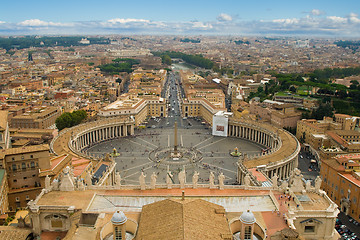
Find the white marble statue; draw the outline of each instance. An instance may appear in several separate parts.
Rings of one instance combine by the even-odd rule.
[[[322,180],[320,176],[317,176],[315,180],[315,191],[318,192],[319,192],[320,188],[321,188]]]
[[[199,172],[195,171],[193,177],[192,178],[193,188],[196,189],[197,187],[199,176]]]
[[[146,184],[145,180],[146,176],[142,170],[141,173],[139,177],[140,188],[141,190],[145,190],[146,188]]]
[[[311,182],[309,179],[307,182],[306,180],[305,187],[305,188],[307,192],[311,190]]]
[[[285,180],[284,179],[281,183],[281,186],[280,187],[282,191],[286,192],[288,189],[288,182]]]
[[[251,175],[247,174],[246,175],[244,178],[244,183],[246,187],[250,186],[250,181],[251,183],[250,176]]]
[[[215,182],[214,184],[215,178],[214,174],[211,170],[209,177],[209,185],[210,189],[215,188]]]
[[[122,181],[121,176],[119,172],[116,172],[115,177],[115,183],[116,187],[120,188],[121,186],[121,179]]]
[[[293,172],[292,177],[290,184],[290,189],[294,192],[302,192],[304,189],[303,176],[298,168],[295,168]]]
[[[92,184],[92,178],[90,172],[88,171],[85,176],[85,183],[87,186],[91,186]]]
[[[45,188],[46,190],[50,190],[51,185],[50,184],[51,179],[50,178],[47,174],[46,176],[45,181]]]
[[[166,181],[167,187],[168,189],[172,189],[172,181],[173,173],[172,175],[171,171],[168,171],[166,177]]]
[[[180,189],[184,189],[185,188],[186,174],[185,169],[184,169],[180,172],[179,173],[178,178],[180,185]]]
[[[272,178],[271,177],[272,182],[272,186],[274,187],[278,187],[278,178],[277,174],[274,174]]]
[[[154,171],[151,176],[151,180],[150,185],[151,189],[155,189],[156,185],[157,177],[157,175]]]
[[[225,177],[223,173],[221,173],[218,177],[219,185],[219,189],[222,190],[224,189],[224,183]]]
[[[85,185],[84,187],[83,179],[79,178],[77,181],[78,190],[83,191],[85,190]]]
[[[51,185],[52,185],[52,190],[54,190],[58,191],[59,189],[59,180],[58,179],[54,179]]]

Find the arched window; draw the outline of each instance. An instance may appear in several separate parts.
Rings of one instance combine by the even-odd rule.
[[[244,235],[244,239],[247,240],[251,240],[251,226],[246,226],[245,228]]]
[[[112,239],[117,240],[122,240],[121,231],[120,227],[117,227],[116,225],[115,229],[115,233],[114,231],[115,237]]]
[[[26,164],[24,163],[22,163],[22,169],[25,170],[26,168]]]
[[[16,164],[12,164],[12,170],[15,171],[17,170]]]
[[[35,163],[32,161],[30,165],[32,167],[30,168],[35,168]]]

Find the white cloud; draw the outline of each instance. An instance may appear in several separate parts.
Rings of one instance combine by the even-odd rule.
[[[48,22],[37,19],[30,19],[21,22],[17,24],[23,26],[36,27],[40,27],[57,26],[73,26],[73,24],[71,23],[60,23]]]
[[[247,34],[262,35],[260,34],[288,35],[326,36],[337,35],[356,37],[360,37],[360,19],[358,15],[354,13],[350,13],[346,16],[321,16],[321,11],[314,11],[301,18],[288,18],[268,20],[240,21],[239,19],[235,21],[232,17],[227,14],[223,13],[218,16],[216,20],[208,22],[195,21],[169,22],[152,21],[147,19],[125,18],[115,18],[103,21],[94,21],[72,22],[67,23],[46,21],[38,19],[31,19],[16,23],[12,23],[0,21],[0,34],[6,35],[17,34],[115,34],[119,33],[140,34],[196,34],[200,32],[203,34],[239,34],[243,35]]]
[[[311,10],[310,14],[313,16],[319,16],[324,14],[324,12],[318,9],[315,9]]]
[[[353,23],[360,23],[360,19],[359,19],[357,14],[353,13],[350,13],[349,16],[349,21]]]
[[[276,19],[271,21],[275,23],[291,24],[295,24],[299,23],[299,19],[295,18],[291,18],[293,19]]]
[[[223,13],[222,12],[219,16],[218,14],[217,20],[222,22],[227,21],[231,21],[233,20],[231,16],[227,14]]]
[[[326,18],[334,22],[335,23],[345,23],[347,22],[347,18],[340,17],[336,16],[329,16]]]
[[[211,29],[214,27],[209,23],[197,22],[193,22],[192,25],[193,28],[204,29]]]
[[[150,21],[149,20],[141,19],[135,19],[129,18],[125,19],[121,18],[114,18],[116,19],[111,19],[107,21],[110,23],[114,24],[121,23],[119,24],[135,23],[150,23]]]

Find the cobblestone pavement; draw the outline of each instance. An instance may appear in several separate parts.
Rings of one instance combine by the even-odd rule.
[[[103,156],[107,153],[111,153],[115,149],[120,155],[115,158],[117,171],[119,171],[123,180],[123,184],[138,184],[141,171],[144,171],[146,178],[146,182],[150,184],[150,176],[154,171],[158,176],[157,183],[165,183],[166,176],[168,168],[172,173],[174,182],[179,183],[178,178],[178,174],[183,168],[183,166],[174,164],[165,164],[154,162],[149,159],[149,153],[155,149],[160,148],[173,148],[174,142],[174,130],[169,127],[167,128],[148,128],[135,131],[135,136],[126,137],[103,142],[91,147],[87,151],[91,154],[97,156]],[[194,148],[201,152],[203,158],[201,162],[187,164],[185,168],[186,172],[186,182],[191,183],[193,174],[196,169],[200,174],[199,179],[199,183],[204,183],[208,182],[210,171],[213,171],[216,177],[222,172],[226,177],[225,184],[236,184],[236,166],[237,158],[232,157],[229,153],[236,147],[243,153],[247,153],[249,155],[253,155],[261,152],[262,146],[245,140],[228,137],[222,137],[212,136],[209,129],[204,126],[194,126],[194,128],[183,128],[178,130],[178,145],[189,149]],[[162,121],[166,121],[165,117]]]

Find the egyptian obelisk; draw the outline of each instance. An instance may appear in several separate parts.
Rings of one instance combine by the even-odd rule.
[[[178,154],[177,149],[177,122],[175,121],[174,136],[174,155],[176,156]]]

